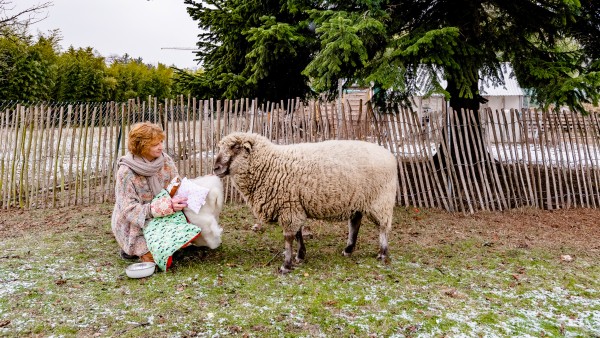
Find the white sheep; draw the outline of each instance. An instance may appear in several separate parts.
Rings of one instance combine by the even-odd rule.
[[[292,248],[294,237],[298,242],[296,263],[304,260],[306,252],[302,236],[302,227],[307,219],[348,220],[348,239],[343,254],[348,256],[353,252],[363,215],[372,220],[379,228],[379,259],[386,261],[388,257],[388,235],[391,229],[398,184],[397,160],[388,150],[375,144],[363,141],[337,140],[289,145],[276,145],[261,135],[249,133],[233,133],[221,139],[214,167],[214,173],[221,178],[230,175],[234,184],[243,196],[260,222],[277,222],[282,225],[285,241],[284,261],[279,270],[283,274],[292,270]]]

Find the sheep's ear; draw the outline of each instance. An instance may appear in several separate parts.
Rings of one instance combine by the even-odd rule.
[[[250,152],[252,149],[253,144],[249,141],[237,141],[232,147],[232,149],[236,154],[243,150]]]

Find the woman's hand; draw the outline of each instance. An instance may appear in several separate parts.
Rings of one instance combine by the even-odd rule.
[[[187,197],[184,197],[176,196],[172,198],[172,206],[174,211],[180,211],[184,209],[187,205]]]

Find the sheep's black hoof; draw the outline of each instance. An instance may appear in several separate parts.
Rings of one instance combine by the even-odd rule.
[[[391,260],[389,256],[381,254],[378,254],[377,259],[381,261],[384,265],[385,263],[386,265],[391,263]]]
[[[286,268],[286,267],[282,265],[278,270],[279,273],[283,275],[287,274],[293,271],[293,267]]]
[[[303,258],[295,257],[294,262],[294,264],[299,265],[303,263],[304,261],[304,259]]]
[[[351,256],[354,250],[354,246],[348,246],[343,250],[342,254],[347,257]]]

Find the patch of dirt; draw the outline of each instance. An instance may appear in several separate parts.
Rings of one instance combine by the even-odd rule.
[[[110,221],[113,204],[97,204],[86,206],[72,206],[53,209],[24,210],[15,208],[6,210],[4,209],[0,210],[0,236],[3,238],[14,237],[18,237],[25,233],[50,231],[51,232],[59,232],[67,230],[75,230],[82,227],[107,225],[110,230]]]
[[[441,211],[421,210],[414,208],[408,208],[408,220],[407,225],[400,225],[401,233],[400,240],[414,241],[426,246],[455,241],[469,238],[482,241],[483,245],[522,248],[532,248],[537,247],[558,249],[565,247],[600,255],[600,209],[588,209],[584,208],[556,210],[551,211],[528,208],[515,209],[502,212],[493,212],[481,211],[472,215],[454,214]],[[406,218],[406,214],[399,218]]]

